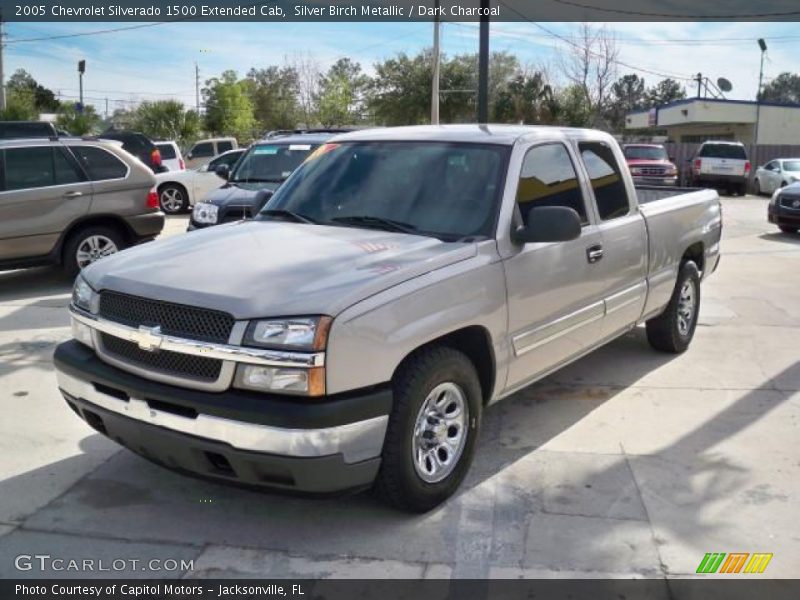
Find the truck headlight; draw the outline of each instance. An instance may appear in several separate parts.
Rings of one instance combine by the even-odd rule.
[[[327,338],[332,318],[323,316],[315,317],[300,317],[251,321],[247,328],[242,345],[284,350],[296,350],[313,351],[324,350],[327,344]]]
[[[313,396],[321,396],[325,394],[325,372],[323,367],[302,368],[271,367],[267,366],[240,364],[237,369],[234,385],[238,388],[269,392]]]
[[[218,206],[213,204],[200,202],[195,205],[192,212],[192,220],[201,224],[216,224],[218,219]]]
[[[73,305],[82,310],[87,312],[91,312],[96,293],[83,278],[82,276],[78,275],[73,286],[72,297],[72,301]]]

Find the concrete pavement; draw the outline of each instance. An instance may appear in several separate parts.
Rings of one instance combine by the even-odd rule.
[[[41,577],[38,571],[19,572],[13,567],[16,555],[42,553],[69,558],[123,558],[193,560],[193,569],[177,570],[182,576],[291,577],[679,577],[693,574],[705,552],[774,552],[765,577],[796,577],[800,556],[800,529],[796,508],[800,483],[800,351],[800,237],[781,234],[767,222],[765,198],[724,198],[725,241],[720,269],[704,284],[700,324],[691,350],[678,358],[653,352],[639,329],[488,410],[473,470],[461,492],[444,506],[426,515],[411,516],[386,509],[368,495],[326,500],[300,499],[240,490],[177,475],[153,465],[102,438],[70,412],[58,394],[49,360],[55,344],[69,336],[67,314],[70,284],[54,268],[0,273],[0,405],[7,409],[0,423],[0,577]],[[128,569],[99,575],[159,576],[166,573]],[[167,233],[181,234],[186,219],[173,218]]]

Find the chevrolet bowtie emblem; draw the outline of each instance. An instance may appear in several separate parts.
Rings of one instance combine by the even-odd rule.
[[[144,351],[153,352],[157,351],[161,346],[163,339],[160,326],[151,327],[145,326],[140,326],[137,331],[133,333],[131,337],[133,341],[137,343],[139,348]]]

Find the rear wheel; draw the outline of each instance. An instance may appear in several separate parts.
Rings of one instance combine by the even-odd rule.
[[[161,209],[164,213],[172,215],[181,213],[185,211],[189,204],[187,191],[182,186],[175,184],[166,184],[159,189],[159,202]]]
[[[110,227],[98,226],[90,226],[73,233],[65,243],[62,257],[64,269],[67,273],[73,276],[90,264],[106,256],[112,255],[126,247],[125,239],[119,231]]]
[[[375,491],[381,499],[398,508],[413,512],[425,512],[439,505],[457,490],[471,464],[481,419],[482,399],[480,384],[474,365],[463,353],[448,347],[433,347],[422,350],[407,360],[399,369],[393,380],[394,401],[385,440],[380,469],[375,482]]]
[[[746,196],[747,192],[747,182],[739,184],[737,191],[738,195],[743,197]]]
[[[646,328],[648,341],[653,348],[660,351],[674,353],[681,353],[685,351],[691,342],[696,328],[700,302],[700,277],[696,264],[692,261],[685,261],[680,267],[676,284],[671,298],[665,310],[661,315],[647,321]]]

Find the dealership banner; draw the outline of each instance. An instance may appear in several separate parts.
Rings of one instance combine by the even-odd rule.
[[[732,600],[766,598],[770,600],[796,600],[800,595],[800,580],[738,579],[714,578],[685,579],[585,580],[394,580],[260,580],[250,579],[194,580],[190,579],[168,580],[63,579],[59,580],[0,580],[0,598],[4,600],[19,599],[42,600],[164,600],[219,599],[263,600],[284,598],[290,600],[348,600],[377,598],[383,600],[508,600],[541,598],[548,600],[599,600],[614,598],[660,600],[707,599]]]
[[[508,22],[539,21],[721,21],[794,21],[800,19],[800,3],[796,0],[704,0],[630,0],[626,2],[610,0],[368,0],[360,2],[353,0],[124,0],[1,0],[2,20],[35,22],[98,21],[130,22],[179,21],[252,21],[285,22],[370,21],[477,21],[483,19]]]

